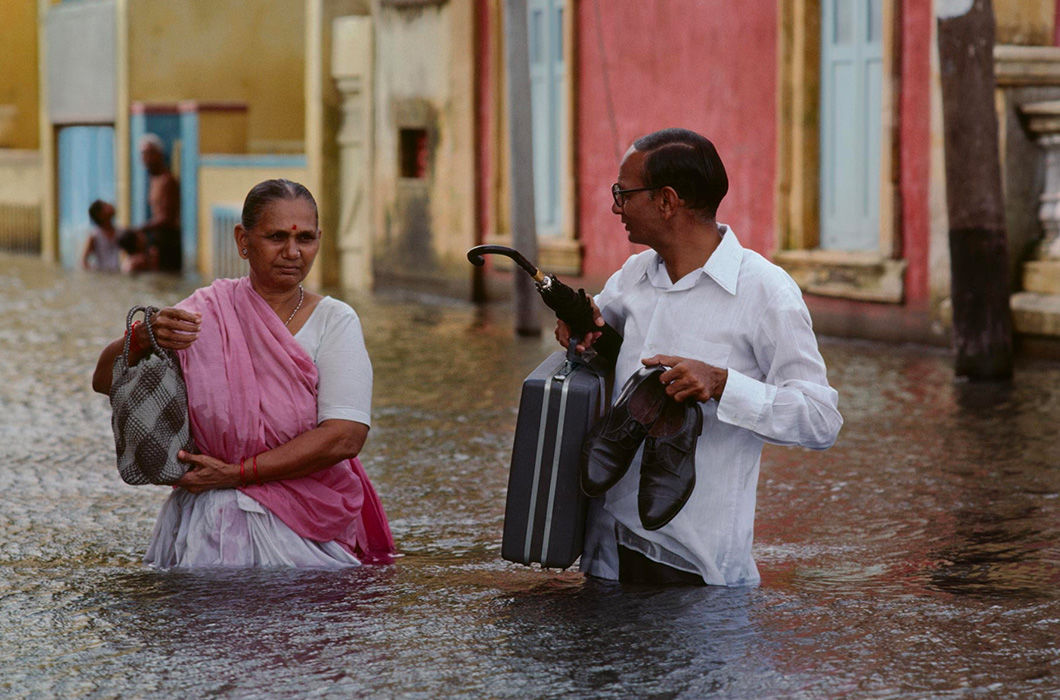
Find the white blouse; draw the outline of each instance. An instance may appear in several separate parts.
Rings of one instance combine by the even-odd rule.
[[[371,363],[364,342],[363,332],[356,312],[348,304],[326,295],[317,305],[310,317],[293,338],[304,348],[318,368],[318,423],[331,419],[339,419],[357,422],[370,426],[373,375]]]
[[[686,505],[666,526],[654,531],[645,530],[639,519],[637,501],[640,467],[640,451],[626,475],[591,508],[581,569],[602,578],[618,578],[617,543],[676,568],[700,573],[708,584],[737,585],[758,583],[759,575],[751,554],[757,481],[763,442],[823,449],[833,445],[842,424],[837,393],[830,385],[800,290],[787,273],[758,254],[741,246],[732,230],[722,225],[723,239],[703,267],[672,283],[661,257],[651,249],[633,256],[610,278],[596,300],[606,321],[624,335],[615,371],[615,395],[648,356],[664,354],[694,359],[729,370],[722,400],[702,403],[703,429],[695,450],[696,485]]]

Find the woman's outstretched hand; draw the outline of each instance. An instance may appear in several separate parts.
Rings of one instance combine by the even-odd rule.
[[[150,322],[159,346],[171,350],[182,350],[190,346],[198,337],[201,327],[201,314],[191,312],[173,307],[168,307],[160,310],[151,317]],[[142,335],[143,345],[149,347],[150,341],[146,329],[138,328],[138,332]]]
[[[153,314],[150,320],[151,328],[161,349],[180,350],[188,348],[198,338],[201,328],[201,314],[195,313],[172,307],[167,307]],[[109,394],[112,381],[112,373],[116,358],[123,354],[124,338],[119,338],[104,348],[99,357],[92,381],[93,390],[103,394]],[[151,343],[149,332],[145,324],[141,323],[135,327],[130,343],[129,366],[136,364],[150,353]]]

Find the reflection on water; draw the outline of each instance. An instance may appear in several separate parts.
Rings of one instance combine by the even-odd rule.
[[[1056,665],[1060,634],[1060,449],[1055,438],[1060,412],[1060,364],[1022,362],[1012,386],[955,384],[945,352],[824,340],[823,349],[847,421],[836,447],[826,452],[766,447],[759,491],[756,552],[764,583],[756,589],[665,589],[619,585],[508,564],[499,557],[506,473],[521,379],[552,349],[549,339],[515,339],[505,309],[350,297],[362,317],[376,376],[375,421],[363,459],[381,493],[403,556],[394,566],[343,571],[157,572],[138,563],[166,489],[123,485],[113,465],[108,405],[88,388],[99,347],[121,331],[125,312],[134,302],[172,303],[190,290],[188,283],[162,277],[122,278],[62,273],[33,259],[0,256],[0,435],[10,457],[0,483],[0,696],[481,696],[740,697],[811,696],[1043,696],[1060,694]]]

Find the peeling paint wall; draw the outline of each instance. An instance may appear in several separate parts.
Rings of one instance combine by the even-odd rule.
[[[468,298],[472,273],[464,255],[474,240],[475,194],[474,162],[473,7],[469,0],[407,6],[381,3],[376,20],[376,74],[374,78],[374,135],[375,159],[374,186],[376,226],[374,265],[379,286],[400,286],[441,291]],[[413,147],[418,153],[405,153],[406,159],[421,161],[423,172],[402,171],[402,130],[406,131],[405,151]]]

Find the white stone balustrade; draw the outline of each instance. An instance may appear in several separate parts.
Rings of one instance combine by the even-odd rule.
[[[1060,336],[1060,100],[1024,103],[1019,109],[1026,122],[1026,126],[1043,152],[1045,169],[1044,184],[1039,198],[1038,215],[1043,235],[1036,245],[1030,259],[1022,263],[1022,291],[1013,296],[1012,303],[1015,324],[1018,332],[1049,336]]]

